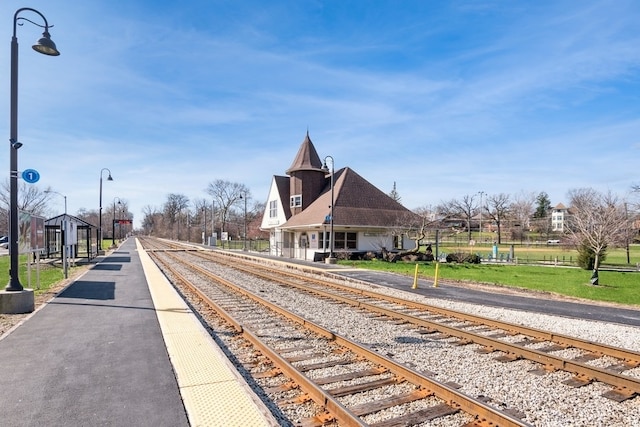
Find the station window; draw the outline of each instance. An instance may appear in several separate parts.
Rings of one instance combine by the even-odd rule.
[[[276,218],[277,216],[277,200],[273,200],[269,202],[269,217],[272,218]]]
[[[353,249],[357,249],[357,233],[353,232],[335,232],[335,239],[334,246],[336,250]]]
[[[302,196],[300,195],[295,195],[290,197],[290,207],[301,207],[302,205]]]

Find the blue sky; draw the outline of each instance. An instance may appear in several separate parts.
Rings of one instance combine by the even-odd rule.
[[[404,205],[411,209],[477,193],[548,192],[553,204],[564,201],[568,189],[587,187],[626,196],[632,184],[639,183],[640,117],[640,2],[634,1],[360,1],[224,1],[212,0],[150,1],[122,0],[5,2],[0,3],[5,42],[0,44],[0,64],[4,62],[0,131],[9,137],[9,53],[13,15],[19,7],[35,7],[55,26],[49,30],[62,55],[58,57],[39,56],[30,49],[42,31],[29,23],[19,28],[19,111],[20,169],[34,168],[41,173],[40,187],[49,186],[67,196],[69,212],[98,208],[100,170],[110,168],[114,182],[103,182],[103,207],[117,198],[127,201],[138,226],[144,206],[161,207],[169,193],[181,193],[192,199],[207,198],[207,183],[220,179],[246,184],[256,200],[265,201],[272,175],[285,175],[308,129],[320,157],[333,156],[336,169],[347,165],[386,193],[396,184]],[[38,16],[27,12],[20,15],[38,21]],[[0,155],[8,167],[8,149]]]

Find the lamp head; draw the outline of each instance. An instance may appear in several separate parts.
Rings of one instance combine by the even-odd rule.
[[[326,173],[330,172],[329,171],[329,169],[327,165],[326,160],[325,161],[322,166],[321,170]]]
[[[113,179],[110,173],[110,171],[107,179],[109,181],[113,181]]]
[[[17,141],[13,142],[12,141],[11,145],[13,149],[17,150],[23,146],[24,145],[20,142]]]
[[[46,28],[42,36],[37,42],[37,43],[32,46],[34,50],[40,53],[51,56],[59,56],[60,54],[56,47],[55,43],[51,40],[50,35]]]

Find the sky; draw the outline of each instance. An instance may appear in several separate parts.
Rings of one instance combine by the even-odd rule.
[[[588,187],[628,197],[631,186],[640,183],[640,3],[634,0],[570,1],[308,0],[173,0],[16,1],[6,0],[0,4],[0,31],[6,35],[0,46],[0,94],[0,134],[9,135],[10,46],[14,13],[21,7],[34,7],[48,19],[51,37],[62,54],[57,57],[42,56],[30,49],[43,30],[28,22],[16,28],[19,45],[19,170],[36,169],[41,177],[34,185],[66,195],[69,213],[98,209],[101,176],[103,209],[117,200],[126,201],[139,227],[146,207],[161,209],[170,193],[182,194],[192,200],[212,198],[204,190],[217,178],[246,185],[253,200],[265,202],[273,175],[284,175],[308,131],[320,157],[332,156],[336,169],[347,166],[388,194],[395,184],[403,204],[410,209],[433,206],[469,195],[548,193],[552,204],[566,203],[568,190]],[[63,201],[52,199],[52,214],[63,213]],[[39,15],[25,10],[19,16],[41,23]],[[1,150],[0,163],[9,166],[9,151]],[[114,179],[106,182],[106,168]]]

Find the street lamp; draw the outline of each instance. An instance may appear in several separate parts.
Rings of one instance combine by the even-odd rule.
[[[99,200],[99,218],[98,241],[98,252],[102,251],[102,241],[103,237],[102,228],[102,190],[103,172],[108,171],[107,181],[113,181],[112,177],[111,172],[108,168],[102,168],[100,174]]]
[[[22,291],[24,287],[20,284],[18,267],[19,263],[18,200],[18,149],[23,145],[18,140],[17,112],[18,108],[18,44],[16,34],[16,28],[19,20],[29,22],[44,29],[43,35],[33,47],[35,51],[51,56],[58,56],[60,53],[51,39],[48,31],[49,25],[45,17],[37,10],[30,8],[20,8],[14,13],[13,28],[13,34],[11,44],[11,68],[10,119],[10,228],[9,232],[10,270],[10,279],[5,291]],[[23,11],[30,11],[39,15],[44,22],[44,26],[25,18],[17,16]]]
[[[212,199],[212,203],[211,224],[211,236],[212,246],[216,246],[217,244],[217,234],[215,239],[213,239],[214,235],[216,234],[215,227],[215,220],[216,216],[215,207],[215,201],[216,200]]]
[[[332,156],[326,156],[323,164],[322,169],[325,173],[329,172],[327,164],[327,159],[330,159],[332,164],[330,174],[331,199],[330,214],[330,236],[329,243],[330,253],[328,258],[327,263],[335,263],[334,252],[334,246],[335,242],[334,233],[334,160]]]
[[[479,191],[478,193],[480,196],[480,210],[479,229],[479,236],[480,244],[482,244],[482,212],[483,208],[482,201],[483,194],[485,194],[485,192],[483,191]]]
[[[206,245],[206,237],[207,233],[206,220],[207,222],[206,216],[207,208],[206,203],[205,201],[203,208],[203,219],[202,224],[203,228],[202,235],[202,244],[205,245]]]
[[[121,205],[121,199],[120,201],[119,197],[114,197],[113,202],[113,212],[112,231],[112,246],[116,247],[115,246],[115,221],[116,203],[116,199],[118,199],[118,205]]]
[[[67,259],[68,255],[67,238],[68,238],[67,233],[67,196],[60,193],[56,191],[49,190],[45,190],[44,193],[50,193],[57,194],[64,197],[64,217],[61,223],[61,230],[62,252],[63,264],[64,276],[66,280],[68,277],[68,263]]]
[[[244,199],[244,226],[243,247],[243,251],[247,250],[246,244],[247,236],[247,193],[245,190],[244,194],[244,198],[242,194],[240,195],[240,199]]]

